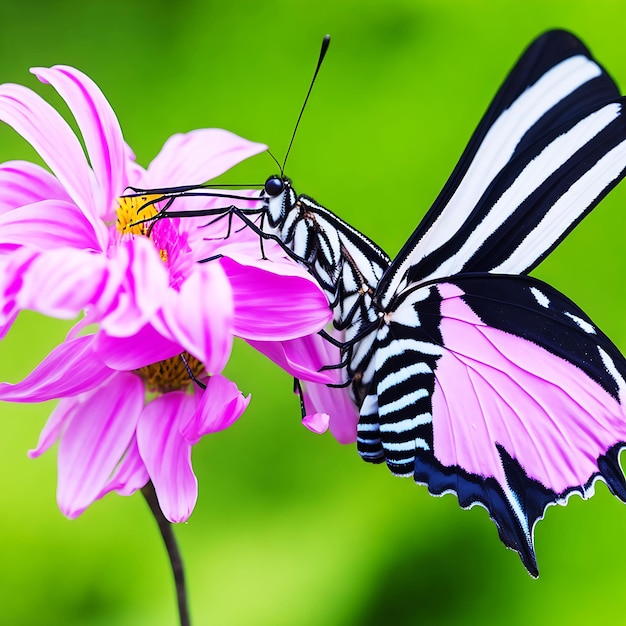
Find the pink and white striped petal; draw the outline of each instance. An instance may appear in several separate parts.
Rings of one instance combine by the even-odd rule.
[[[194,412],[196,400],[194,396],[183,392],[171,392],[156,398],[145,407],[137,425],[137,439],[139,451],[154,485],[160,507],[167,519],[172,522],[183,522],[189,517],[196,503],[198,490],[197,483],[191,464],[191,444],[181,435],[180,426],[185,415]]]
[[[85,143],[91,166],[98,184],[100,196],[95,206],[97,215],[102,219],[110,219],[116,207],[116,200],[127,185],[125,144],[119,123],[112,108],[96,84],[86,75],[72,67],[57,65],[50,68],[32,68],[31,71],[41,82],[51,84],[66,102],[77,122]]]
[[[29,458],[35,458],[47,451],[62,434],[65,428],[73,417],[80,404],[76,397],[72,397],[61,399],[48,419],[39,436],[37,445],[35,448],[28,451]]]
[[[40,155],[64,187],[71,198],[84,213],[88,220],[96,227],[97,218],[96,203],[96,182],[81,145],[71,128],[54,108],[31,90],[20,85],[8,84],[0,84],[0,118],[26,139]]]
[[[187,417],[181,427],[181,433],[190,444],[195,444],[205,435],[223,430],[231,426],[243,413],[249,404],[250,396],[244,397],[235,384],[221,375],[210,376],[207,382],[207,386],[200,396],[195,412]]]
[[[136,436],[133,437],[129,447],[114,474],[96,498],[99,499],[111,491],[115,491],[121,495],[128,496],[145,486],[150,479],[147,470],[139,452]]]
[[[123,241],[111,251],[111,255],[107,258],[107,268],[109,272],[107,292],[97,303],[101,327],[109,336],[128,337],[134,334],[153,318],[168,296],[170,290],[168,272],[152,242],[147,237],[135,237]]]
[[[78,405],[60,441],[58,453],[58,475],[57,498],[60,511],[70,518],[76,518],[99,496],[111,478],[132,441],[144,401],[143,383],[139,377],[129,373],[119,373],[86,397],[82,396],[75,399]]]
[[[15,161],[0,163],[0,215],[11,209],[43,200],[61,200],[67,202],[72,201],[61,183],[47,170],[38,165],[25,161]]]
[[[102,385],[115,373],[99,360],[93,350],[94,335],[88,335],[65,341],[51,351],[35,369],[22,381],[14,384],[8,383],[0,383],[0,400],[16,402],[40,402],[62,397],[76,395]]]
[[[22,275],[22,286],[15,299],[19,308],[33,310],[54,317],[64,319],[73,319],[85,308],[91,305],[97,305],[100,300],[109,276],[109,264],[103,255],[80,249],[65,248],[48,250],[37,254]]]
[[[180,345],[193,356],[203,363],[210,374],[219,373],[224,367],[229,357],[232,345],[232,297],[229,283],[219,264],[209,263],[198,267],[194,272],[189,275],[178,291],[170,288],[170,297],[163,305],[159,315],[154,319],[154,326],[163,336]]]
[[[0,245],[5,246],[9,244],[27,246],[39,250],[67,247],[85,250],[95,250],[100,251],[100,242],[92,224],[85,217],[75,204],[61,200],[42,200],[37,202],[17,207],[0,214]]]
[[[266,150],[267,146],[247,140],[223,129],[209,129],[205,128],[171,136],[166,142],[160,152],[150,164],[142,184],[146,187],[163,187],[183,184],[201,184],[223,173],[242,161]]]

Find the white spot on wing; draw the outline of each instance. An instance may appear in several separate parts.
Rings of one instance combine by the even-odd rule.
[[[585,332],[589,334],[595,334],[596,332],[594,326],[581,318],[568,312],[565,312],[565,315],[571,319]]]
[[[550,300],[545,294],[535,287],[531,287],[530,290],[535,299],[539,305],[545,308],[549,308]]]
[[[605,367],[614,379],[616,382],[620,391],[620,394],[623,394],[626,389],[626,382],[622,376],[617,369],[613,360],[608,353],[598,346],[598,350],[601,358]]]

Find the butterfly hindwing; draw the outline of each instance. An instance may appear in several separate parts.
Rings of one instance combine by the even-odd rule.
[[[406,475],[410,467],[417,482],[426,483],[432,493],[455,492],[464,508],[478,503],[487,508],[505,544],[518,551],[530,572],[536,575],[532,537],[534,525],[549,504],[562,503],[572,491],[589,496],[594,479],[601,476],[616,495],[626,500],[626,484],[616,459],[626,437],[626,415],[622,404],[626,396],[626,362],[620,352],[577,306],[550,286],[529,277],[470,274],[451,278],[443,282],[411,287],[401,294],[376,337],[377,364],[373,387],[362,409],[364,427],[360,427],[360,447],[371,454],[369,460],[385,460],[393,472]],[[376,435],[380,439],[375,457]]]
[[[497,271],[503,273],[523,273],[536,266],[624,175],[626,166],[626,122],[622,113],[623,101],[613,81],[578,39],[564,31],[551,31],[539,38],[532,44],[513,69],[480,123],[453,173],[433,205],[394,261],[378,286],[378,297],[385,307],[406,284],[471,271]]]

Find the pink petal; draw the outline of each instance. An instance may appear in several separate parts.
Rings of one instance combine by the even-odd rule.
[[[51,84],[66,102],[77,122],[83,137],[91,165],[99,185],[102,196],[98,205],[98,215],[102,218],[108,218],[115,205],[116,198],[122,193],[127,184],[125,169],[126,158],[124,141],[119,123],[110,105],[98,87],[90,78],[72,67],[58,65],[51,68],[32,68],[32,72],[41,82]]]
[[[47,451],[52,444],[59,438],[67,423],[71,421],[76,412],[80,406],[80,402],[74,397],[69,398],[62,398],[57,405],[48,419],[40,434],[36,448],[29,450],[28,453],[29,458],[35,458]]]
[[[134,335],[155,315],[170,291],[168,273],[153,244],[147,237],[136,237],[124,240],[113,250],[113,255],[109,257],[107,266],[111,274],[111,289],[98,306],[101,328],[110,336],[126,337]]]
[[[290,340],[319,331],[331,320],[332,315],[325,296],[317,284],[310,277],[301,275],[299,270],[287,264],[268,261],[257,261],[257,267],[241,265],[228,258],[222,258],[221,263],[231,283],[235,305],[234,334],[248,340],[267,341]],[[288,271],[296,273],[300,275],[289,275]],[[276,274],[275,269],[282,272]]]
[[[195,411],[181,427],[181,434],[192,444],[197,443],[204,435],[226,429],[234,423],[242,414],[249,404],[250,396],[244,397],[235,384],[221,375],[210,376],[207,384],[207,388],[202,392],[200,401]]]
[[[149,323],[130,337],[111,337],[102,331],[97,333],[94,345],[94,350],[103,363],[115,370],[130,371],[179,355],[183,350],[180,346],[162,337]]]
[[[131,495],[136,491],[144,487],[149,480],[149,476],[139,452],[136,437],[134,436],[119,466],[115,471],[112,477],[102,490],[97,496],[98,500],[111,491],[115,491],[119,494],[125,496]]]
[[[17,207],[0,215],[0,241],[2,245],[11,244],[28,246],[39,249],[48,249],[62,247],[68,247],[89,250],[100,250],[100,244],[92,225],[74,204],[61,200],[43,200],[35,203]]]
[[[38,165],[25,161],[10,161],[0,164],[0,215],[6,211],[16,207],[34,203],[43,200],[54,200],[71,201],[64,188],[52,174]]]
[[[322,366],[332,364],[324,360],[325,352],[320,343],[325,341],[318,335],[308,335],[308,336],[283,342],[247,341],[257,350],[264,354],[291,375],[302,380],[323,383],[336,383],[336,374],[331,370],[319,370]]]
[[[218,263],[198,265],[192,273],[181,286],[179,291],[170,290],[170,299],[164,304],[161,316],[154,321],[155,326],[164,336],[168,336],[204,364],[210,374],[219,373],[225,365],[229,357],[232,344],[232,303],[230,285]]]
[[[324,419],[332,434],[339,443],[347,444],[356,442],[359,417],[359,412],[352,399],[349,387],[328,387],[328,385],[311,382],[305,384],[304,399],[307,416],[313,424],[318,425],[320,419]],[[317,360],[326,365],[339,363],[341,359],[339,349],[318,335],[313,341],[313,349]],[[347,379],[347,374],[343,368],[327,370],[333,377],[332,384],[343,384]],[[335,333],[336,338],[340,339],[339,335]],[[313,429],[305,423],[308,428]]]
[[[37,367],[22,381],[16,384],[0,383],[0,400],[18,402],[40,402],[62,397],[75,395],[92,389],[96,386],[102,384],[114,372],[99,361],[92,349],[93,336],[83,336],[64,342],[51,351]]]
[[[1,318],[0,325],[0,340],[4,338],[10,329],[13,323],[17,317],[17,312],[6,316],[4,314]]]
[[[160,187],[184,184],[201,184],[221,174],[240,162],[267,149],[265,145],[251,142],[223,129],[200,129],[184,134],[175,134],[167,140],[161,151],[149,166],[147,174],[141,186],[150,187]]]
[[[98,304],[108,276],[107,260],[104,255],[70,248],[48,250],[38,254],[23,274],[23,284],[16,298],[19,308],[34,310],[53,317],[68,319],[76,317],[86,306]]]
[[[84,511],[102,492],[131,443],[144,401],[144,390],[142,381],[135,375],[128,373],[119,373],[86,398],[76,399],[80,404],[61,439],[58,454],[58,478],[57,499],[60,510],[69,518],[74,518]]]
[[[38,253],[26,248],[20,248],[7,255],[0,256],[0,324],[1,330],[0,337],[3,337],[9,329],[20,310],[17,301],[17,299],[23,286],[23,276],[36,258]]]
[[[70,127],[51,106],[31,90],[21,85],[7,84],[0,85],[0,118],[26,139],[40,155],[65,188],[69,195],[91,222],[95,224],[95,180],[80,143]]]
[[[309,430],[317,434],[322,434],[328,430],[330,417],[327,413],[314,413],[312,414],[307,414],[302,420],[302,424]]]
[[[197,499],[197,481],[191,465],[191,444],[180,434],[180,424],[187,419],[189,414],[193,414],[196,402],[194,396],[180,392],[171,392],[156,398],[145,407],[137,427],[137,439],[140,453],[154,485],[161,509],[167,519],[173,522],[184,522],[191,514]]]
[[[306,388],[304,394],[307,415],[303,422],[305,426],[314,432],[325,432],[312,429],[310,424],[318,425],[322,419],[337,441],[343,444],[355,443],[357,438],[357,426],[359,419],[359,412],[351,398],[348,388],[331,388],[321,384],[313,383],[306,383]]]

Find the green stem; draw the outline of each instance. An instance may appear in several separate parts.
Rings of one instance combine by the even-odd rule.
[[[141,491],[157,523],[168,554],[176,588],[180,622],[180,626],[190,626],[190,622],[182,558],[176,542],[171,523],[164,516],[159,505],[153,483],[149,481]]]

